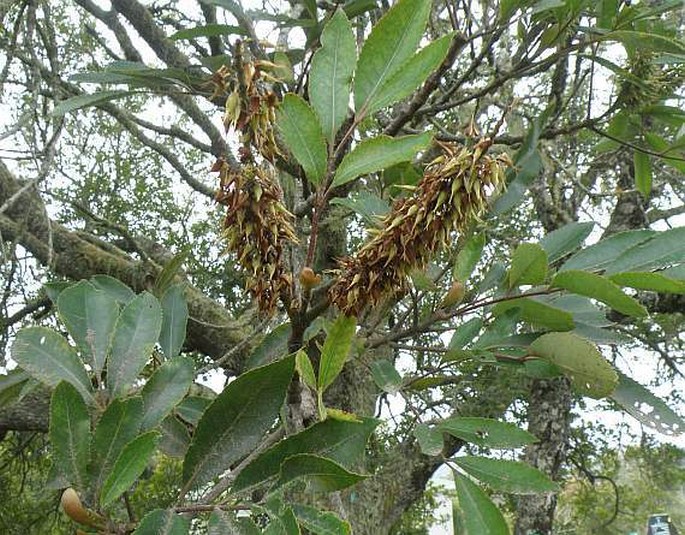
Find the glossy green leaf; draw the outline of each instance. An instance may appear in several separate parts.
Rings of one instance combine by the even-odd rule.
[[[633,271],[646,271],[665,267],[685,261],[685,226],[657,233],[650,239],[639,244],[623,253],[606,267],[606,274]]]
[[[43,327],[27,327],[18,332],[11,349],[11,355],[18,365],[33,377],[53,388],[61,381],[66,381],[76,388],[81,395],[89,404],[93,402],[92,387],[84,366],[74,350],[63,337],[53,330]]]
[[[53,464],[70,485],[81,491],[85,491],[88,485],[88,478],[87,469],[90,456],[90,416],[86,405],[80,393],[70,383],[62,381],[57,386],[52,394],[50,406],[49,437],[52,448]]]
[[[390,211],[390,207],[387,201],[368,191],[354,192],[343,198],[336,198],[331,200],[331,204],[343,206],[360,215],[368,225],[375,226],[379,225],[380,218]]]
[[[296,368],[302,380],[307,386],[313,390],[316,390],[317,384],[316,375],[312,365],[311,361],[305,351],[301,350],[296,353]]]
[[[430,74],[437,69],[445,58],[450,46],[453,36],[446,35],[429,44],[402,64],[395,73],[388,78],[370,97],[365,106],[365,113],[369,115],[410,95],[423,84]]]
[[[288,458],[281,464],[279,477],[272,491],[295,480],[304,479],[307,483],[307,490],[315,492],[332,492],[349,487],[367,478],[368,476],[352,472],[329,458],[311,454],[299,454]]]
[[[318,378],[318,390],[323,393],[333,382],[342,370],[349,354],[356,329],[356,318],[352,316],[346,316],[341,314],[332,325],[323,346],[321,353]]]
[[[549,263],[553,263],[562,258],[576,249],[582,244],[592,231],[595,225],[593,222],[572,222],[551,232],[543,237],[539,243],[547,254]]]
[[[621,286],[635,288],[635,289],[652,291],[664,293],[670,293],[685,294],[685,281],[675,279],[665,276],[661,273],[641,272],[626,272],[622,273],[617,273],[609,277],[611,281]]]
[[[69,332],[95,373],[99,375],[104,367],[112,336],[119,314],[119,307],[116,301],[106,293],[97,289],[87,281],[82,281],[61,292],[57,301],[57,305],[60,317]]]
[[[343,159],[336,171],[333,182],[333,186],[339,186],[353,180],[362,175],[373,173],[402,162],[412,160],[418,152],[426,149],[431,142],[432,136],[428,131],[422,134],[403,136],[394,138],[383,135],[362,141],[349,153]]]
[[[530,494],[559,491],[558,485],[542,472],[523,462],[474,456],[466,456],[453,459],[452,461],[473,477],[486,484],[495,490],[512,494]]]
[[[381,89],[385,84],[415,52],[422,37],[427,23],[431,5],[431,0],[398,0],[373,28],[361,51],[355,72],[354,93],[355,110],[358,118],[365,115],[368,104],[374,100]]]
[[[162,311],[158,300],[151,294],[144,292],[131,301],[122,311],[119,317],[114,335],[111,353],[107,363],[107,386],[112,396],[117,397],[125,395],[127,391],[134,383],[150,357],[153,347],[158,342],[162,321]]]
[[[534,285],[540,284],[544,281],[547,274],[547,268],[548,262],[547,255],[544,250],[540,245],[531,243],[522,243],[517,247],[512,256],[511,266],[509,272],[509,288],[519,285],[527,284]]]
[[[148,465],[156,448],[160,433],[153,431],[141,435],[126,445],[117,459],[108,478],[105,480],[100,497],[100,504],[105,508],[131,487],[136,480],[143,472]]]
[[[127,286],[116,278],[107,275],[99,274],[90,278],[89,282],[98,289],[105,292],[118,302],[123,304],[127,304],[136,297],[136,294]]]
[[[486,241],[485,234],[477,234],[470,237],[459,251],[455,261],[452,273],[453,279],[465,282],[468,280],[481,258]]]
[[[175,411],[183,420],[192,425],[196,426],[204,412],[213,400],[207,397],[193,396],[189,396],[182,401],[176,408]]]
[[[431,427],[426,424],[419,424],[413,429],[413,434],[417,440],[422,453],[429,456],[436,456],[441,455],[444,447],[443,433],[435,427]]]
[[[93,459],[92,470],[95,486],[98,490],[105,480],[111,473],[112,468],[125,446],[138,436],[143,416],[143,404],[140,397],[133,397],[125,400],[113,400],[99,419],[95,428],[93,444]]]
[[[536,355],[552,363],[560,369],[570,378],[575,389],[583,395],[599,399],[611,395],[616,387],[618,380],[616,372],[592,343],[572,333],[555,332],[546,334],[540,337],[531,344],[529,350],[531,355]]]
[[[375,419],[364,419],[360,422],[329,418],[311,426],[300,433],[288,437],[260,455],[243,469],[237,476],[233,486],[235,492],[241,491],[272,480],[278,475],[281,464],[288,458],[294,455],[307,453],[324,456],[333,460],[345,467],[352,468],[362,457],[369,437],[378,423]]]
[[[295,515],[302,526],[314,535],[352,535],[352,530],[348,522],[342,520],[332,513],[308,506],[298,504],[294,504],[292,508]]]
[[[550,286],[565,289],[573,293],[595,299],[604,303],[620,313],[636,317],[642,317],[648,314],[646,309],[635,299],[627,295],[615,284],[602,276],[590,272],[575,270],[570,270],[556,274]]]
[[[509,535],[510,533],[503,515],[483,490],[465,476],[454,472],[456,490],[460,508],[463,512],[463,519],[468,534],[504,535]]]
[[[650,428],[654,430],[669,436],[682,435],[685,431],[685,421],[659,397],[655,396],[644,386],[618,371],[618,385],[611,396],[626,412]]]
[[[183,357],[177,357],[163,363],[152,375],[146,383],[142,390],[143,410],[143,418],[141,426],[144,431],[151,429],[158,425],[185,396],[195,377],[193,360]]]
[[[170,415],[161,422],[159,429],[161,433],[161,437],[159,445],[160,450],[169,457],[181,459],[185,456],[190,443],[190,434],[186,425],[179,420],[176,416]]]
[[[317,116],[309,105],[298,95],[287,93],[277,111],[277,126],[288,149],[303,169],[308,180],[314,185],[318,185],[325,177],[327,165],[327,154],[325,142]]]
[[[645,198],[648,198],[650,194],[652,185],[652,170],[650,156],[642,151],[635,150],[633,155],[634,171],[634,177],[636,188]]]
[[[492,448],[514,448],[537,442],[537,437],[519,428],[513,424],[492,419],[475,417],[453,417],[442,421],[436,427],[443,432],[448,433],[467,442]]]
[[[83,94],[75,96],[59,102],[54,108],[52,112],[53,116],[58,117],[66,114],[86,107],[95,106],[116,99],[136,94],[132,92],[124,90],[107,90],[89,94]]]
[[[177,31],[168,37],[171,40],[187,40],[194,39],[198,37],[205,37],[231,35],[245,35],[245,31],[241,28],[237,26],[222,24],[205,24],[207,25],[197,26],[190,28]]]
[[[617,233],[593,245],[583,249],[575,254],[570,258],[561,266],[560,271],[571,270],[596,270],[603,269],[609,264],[613,262],[620,256],[624,254],[631,249],[647,241],[658,233],[654,231],[644,229]]]
[[[326,25],[320,37],[321,47],[313,56],[309,77],[309,92],[311,104],[318,116],[323,134],[330,145],[334,145],[336,135],[349,112],[349,101],[351,81],[356,61],[356,45],[352,27],[343,10],[338,9]]]
[[[520,319],[534,326],[544,327],[550,330],[559,331],[565,331],[572,330],[574,326],[573,316],[568,312],[532,298],[517,298],[499,303],[493,309],[493,313],[498,316],[507,311],[516,308],[520,309]]]
[[[284,323],[276,327],[265,336],[249,357],[246,365],[246,369],[250,369],[265,365],[288,353],[288,341],[292,331],[290,323]]]
[[[456,327],[448,346],[448,349],[452,350],[461,349],[474,341],[483,325],[482,319],[478,318],[473,318]]]
[[[190,519],[177,514],[172,510],[166,510],[158,509],[152,511],[144,516],[137,528],[132,535],[188,535],[190,532]]]
[[[186,331],[188,319],[188,308],[186,299],[184,295],[183,285],[177,284],[168,288],[160,300],[162,311],[162,321],[159,338],[159,343],[166,358],[170,359],[179,354],[186,336]]]
[[[402,379],[395,367],[391,362],[385,359],[380,359],[372,362],[370,366],[373,378],[377,386],[382,390],[391,394],[399,391],[402,385]]]
[[[183,478],[185,490],[197,487],[206,483],[226,470],[236,461],[251,452],[274,423],[282,406],[294,371],[295,357],[292,355],[268,365],[248,371],[229,384],[215,399],[205,411],[197,426],[192,442],[184,461]]]

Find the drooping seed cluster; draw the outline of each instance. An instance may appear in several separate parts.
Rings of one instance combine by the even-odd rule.
[[[358,316],[367,305],[374,307],[388,297],[406,291],[408,273],[417,268],[424,268],[428,261],[438,250],[451,242],[451,232],[464,228],[470,222],[478,218],[486,208],[488,196],[503,187],[505,168],[512,164],[506,155],[491,157],[485,153],[492,142],[486,139],[471,147],[442,144],[443,153],[426,167],[423,177],[411,196],[397,200],[382,221],[380,229],[371,231],[371,237],[354,256],[340,260],[340,276],[330,291],[330,299],[345,314]]]
[[[298,242],[292,224],[293,216],[282,203],[282,192],[275,177],[268,168],[250,163],[243,165],[239,171],[233,170],[224,160],[218,160],[211,170],[220,172],[220,187],[216,194],[216,201],[227,207],[222,233],[229,251],[235,254],[246,275],[246,287],[257,302],[260,312],[267,317],[275,312],[279,296],[290,296],[292,289],[292,277],[284,268],[283,255],[285,242]]]

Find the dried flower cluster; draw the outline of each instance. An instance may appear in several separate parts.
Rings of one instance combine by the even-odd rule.
[[[424,267],[433,254],[451,242],[450,233],[462,229],[471,221],[476,220],[486,207],[488,194],[503,187],[505,168],[512,163],[507,156],[489,157],[486,152],[492,142],[486,139],[471,147],[442,144],[443,154],[428,165],[413,195],[396,201],[389,214],[384,217],[381,228],[373,231],[371,239],[364,244],[355,256],[340,260],[341,272],[339,278],[330,291],[330,298],[344,314],[358,316],[367,305],[375,306],[388,296],[400,293],[406,289],[407,277],[412,270]]]
[[[239,171],[233,170],[224,160],[218,160],[212,169],[220,173],[220,187],[216,195],[216,201],[228,208],[223,223],[223,236],[227,243],[228,250],[236,254],[238,261],[246,274],[246,286],[257,302],[261,313],[266,316],[274,313],[280,295],[290,296],[292,288],[292,276],[284,270],[283,253],[285,241],[298,242],[292,224],[293,216],[282,203],[282,193],[277,181],[268,168],[250,163],[243,165]]]

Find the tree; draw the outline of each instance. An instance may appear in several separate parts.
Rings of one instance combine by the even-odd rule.
[[[454,3],[430,0],[298,2],[249,10],[232,0],[204,0],[199,5],[112,0],[110,10],[88,0],[69,2],[16,1],[2,9],[3,87],[8,109],[0,171],[0,226],[4,247],[3,338],[18,369],[2,376],[0,432],[17,441],[26,432],[48,432],[52,464],[50,479],[71,519],[102,532],[188,531],[190,516],[217,532],[326,532],[387,533],[422,495],[433,472],[445,463],[454,470],[459,506],[469,533],[506,533],[509,528],[487,492],[516,494],[516,533],[552,532],[558,480],[563,477],[574,401],[583,396],[612,399],[643,423],[673,435],[685,424],[669,406],[622,372],[621,347],[655,351],[673,375],[679,373],[680,323],[656,315],[683,311],[685,246],[683,228],[651,229],[683,214],[683,112],[677,107],[683,84],[682,10],[679,3],[565,2]],[[228,384],[218,396],[198,385],[198,379],[220,369]],[[170,486],[147,501],[140,491],[169,469]],[[524,447],[525,462],[490,457],[491,450]],[[381,427],[377,419],[386,403],[393,417]]]

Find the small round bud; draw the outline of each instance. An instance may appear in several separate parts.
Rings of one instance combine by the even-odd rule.
[[[321,276],[316,274],[310,267],[304,267],[301,271],[299,277],[300,282],[305,289],[310,289],[318,285],[321,281]]]

